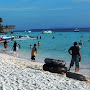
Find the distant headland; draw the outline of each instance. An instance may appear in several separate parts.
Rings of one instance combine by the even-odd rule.
[[[55,28],[57,29],[30,29],[31,32],[32,31],[33,32],[41,32],[47,30],[52,30],[54,32],[74,32],[75,28],[57,28],[59,29]],[[81,31],[79,32],[90,32],[90,28],[77,28]],[[15,32],[24,32],[25,30],[19,30],[15,30]],[[25,31],[29,31],[28,30]]]

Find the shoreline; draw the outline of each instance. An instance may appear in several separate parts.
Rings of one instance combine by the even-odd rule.
[[[80,81],[69,78],[66,77],[66,76],[59,74],[55,73],[51,73],[47,71],[43,71],[42,68],[43,64],[42,63],[27,61],[24,59],[19,58],[11,56],[6,54],[1,54],[0,52],[0,89],[5,90],[15,90],[19,89],[24,90],[31,90],[29,89],[36,90],[51,90],[49,89],[58,90],[62,89],[67,90],[71,90],[69,89],[74,90],[78,89],[80,90],[84,89],[85,90],[89,90],[90,88],[90,84],[85,82],[86,81]]]
[[[25,58],[21,57],[23,54],[20,55],[20,53],[18,53],[18,56],[13,54],[13,51],[11,51],[10,50],[7,52],[7,54],[5,54],[3,53],[3,50],[0,50],[0,54],[2,54],[2,55],[8,55],[8,57],[15,58],[20,61],[19,62],[25,63],[26,62],[27,64],[26,65],[29,65],[28,67],[33,67],[33,64],[35,64],[35,63],[39,65],[39,64],[42,65],[40,68],[42,68],[43,65],[44,63],[44,62],[39,62],[39,58],[36,57],[36,62],[33,63],[33,62],[31,62],[31,59],[29,60],[24,57]],[[81,74],[87,77],[90,77],[90,65],[89,64],[88,65],[84,65],[84,64],[80,63],[80,71],[79,72],[76,72],[77,74]],[[75,72],[74,68],[75,69],[75,66],[74,66],[71,68],[71,72]],[[70,64],[70,62],[67,62],[65,61],[66,62],[66,67],[69,68],[69,64]],[[37,65],[35,67],[37,67]],[[30,66],[30,65],[32,65]],[[3,56],[4,57],[4,56]],[[24,66],[25,67],[25,66]],[[38,68],[39,68],[39,67]]]
[[[80,66],[80,71],[75,73],[81,74],[87,77],[90,77],[90,64],[83,64],[81,61]],[[8,50],[7,55],[17,58],[18,58],[22,61],[23,60],[29,62],[27,63],[31,62],[31,58],[30,60],[31,56],[28,57],[30,58],[25,58],[27,56],[24,56],[24,58],[22,56],[25,54],[18,53],[18,57],[17,55],[13,55],[13,51],[9,51]],[[38,59],[36,55],[36,62],[42,64],[44,64],[44,59],[40,58],[39,57]],[[69,68],[70,61],[67,62],[68,61],[65,61],[66,63],[66,67]],[[75,69],[74,71],[75,67],[74,65],[71,69],[71,72],[75,72]],[[2,49],[1,52],[2,54]],[[42,62],[42,60],[43,60],[43,61]]]

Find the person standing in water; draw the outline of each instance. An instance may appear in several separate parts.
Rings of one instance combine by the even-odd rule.
[[[6,39],[4,42],[5,53],[6,53],[8,46]]]
[[[41,35],[40,38],[41,40]]]
[[[34,48],[33,46],[31,54],[31,59],[34,63],[35,61],[35,55],[39,54],[37,53],[36,44],[34,44]]]
[[[70,62],[69,70],[68,70],[69,72],[71,68],[74,64],[75,62],[75,72],[78,72],[80,68],[79,67],[79,62],[81,59],[81,55],[80,50],[78,45],[77,47],[77,42],[74,42],[74,46],[70,47],[68,51],[69,54],[72,55],[71,64]],[[71,51],[73,52],[70,52]]]
[[[16,53],[17,49],[17,42],[15,40],[14,43],[13,48],[14,54],[17,54],[17,51]]]
[[[41,44],[39,40],[38,42],[38,46],[42,45]]]
[[[31,44],[30,47],[31,50],[33,48]]]

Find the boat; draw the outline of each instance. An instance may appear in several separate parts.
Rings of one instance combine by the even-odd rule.
[[[4,35],[0,35],[0,37],[4,39],[4,40],[11,39],[11,40],[14,39],[14,36],[10,36]]]
[[[14,40],[26,40],[31,38],[27,35],[15,35],[14,38]]]
[[[30,31],[24,31],[30,33],[32,32]]]
[[[29,39],[30,37],[27,35],[19,35],[19,38],[25,39]]]
[[[33,36],[29,36],[31,40],[32,39],[37,39],[37,37]]]
[[[46,30],[41,33],[43,34],[51,34],[53,32],[50,30]]]
[[[75,29],[74,32],[80,32],[80,30],[79,29]]]
[[[7,38],[5,39],[1,37],[0,38],[0,43],[4,43],[6,39],[7,42],[10,42],[11,40],[11,38]]]
[[[31,33],[31,31],[27,31],[30,33]]]
[[[15,35],[14,40],[25,40],[32,39],[36,39],[36,37],[34,36],[22,35]]]

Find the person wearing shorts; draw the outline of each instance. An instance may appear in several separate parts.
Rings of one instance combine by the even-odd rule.
[[[81,59],[81,55],[80,50],[78,45],[77,47],[77,42],[74,42],[74,46],[70,47],[68,51],[71,56],[72,54],[72,58],[70,63],[69,70],[68,70],[69,72],[71,68],[74,64],[75,62],[75,72],[78,72],[79,70],[79,60]]]
[[[31,60],[35,62],[35,53],[34,55],[35,51],[37,54],[36,44],[34,44],[34,47],[32,49],[31,56]]]

